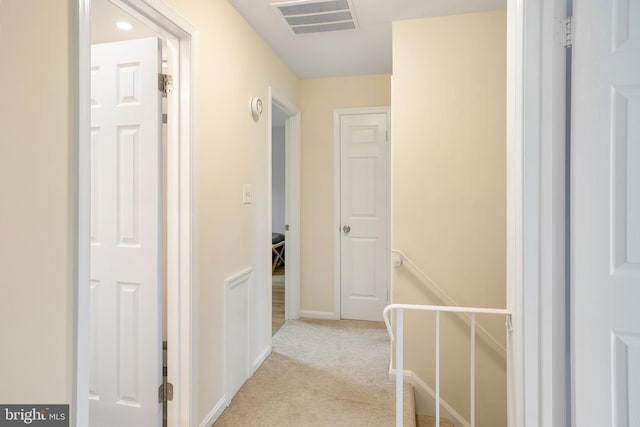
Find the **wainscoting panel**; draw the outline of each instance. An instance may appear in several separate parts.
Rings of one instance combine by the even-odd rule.
[[[227,397],[227,405],[231,400],[251,374],[250,347],[250,292],[252,277],[252,269],[249,268],[225,280],[225,331],[226,353]]]

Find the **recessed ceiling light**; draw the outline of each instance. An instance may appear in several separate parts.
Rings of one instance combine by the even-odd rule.
[[[131,23],[124,21],[117,21],[116,24],[117,28],[123,31],[130,31],[133,27]]]

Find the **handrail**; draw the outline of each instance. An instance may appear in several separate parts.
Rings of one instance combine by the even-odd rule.
[[[459,306],[459,304],[450,297],[443,289],[439,287],[437,283],[428,275],[414,262],[405,254],[400,250],[394,249],[390,252],[399,254],[401,256],[402,260],[408,263],[423,276],[440,295],[439,295],[448,305]]]
[[[396,341],[396,427],[403,427],[403,361],[404,357],[403,352],[403,321],[403,310],[432,311],[436,313],[435,348],[435,368],[436,376],[435,380],[436,410],[435,426],[440,426],[440,317],[441,312],[446,312],[470,314],[471,341],[470,360],[470,401],[471,427],[475,427],[475,346],[476,314],[494,314],[507,316],[506,325],[509,331],[511,327],[511,311],[504,309],[424,305],[404,304],[390,304],[383,310],[383,316],[387,330],[392,341]],[[396,333],[395,338],[390,323],[390,312],[396,309]]]
[[[390,323],[389,312],[395,309],[404,309],[424,311],[449,312],[467,314],[469,313],[474,314],[499,314],[507,316],[507,325],[508,327],[511,314],[510,310],[504,309],[481,308],[473,307],[462,307],[426,305],[406,304],[388,304],[383,311],[383,316],[386,327],[392,341],[396,341],[395,340]],[[480,326],[476,326],[477,329],[480,329]]]
[[[391,252],[400,255],[401,259],[405,261],[425,279],[429,282],[432,288],[434,289],[441,299],[445,301],[449,306],[453,306],[461,308],[468,309],[468,307],[462,307],[452,298],[427,274],[406,255],[400,250],[394,248]],[[476,325],[476,329],[478,330],[488,339],[506,356],[506,348],[493,337],[485,328],[480,325]],[[440,310],[443,311],[454,311],[464,315],[470,322],[472,317],[469,316],[468,311],[462,310]],[[511,324],[509,323],[509,331],[511,331]],[[507,320],[510,322],[510,315]],[[504,315],[508,313],[500,313]],[[387,324],[387,328],[389,331],[389,327]],[[498,314],[496,313],[488,313],[491,314]]]

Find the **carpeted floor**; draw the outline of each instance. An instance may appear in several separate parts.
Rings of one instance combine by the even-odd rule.
[[[239,427],[252,426],[395,426],[394,401],[395,384],[388,376],[389,352],[389,339],[383,323],[355,321],[329,321],[295,320],[286,322],[273,339],[273,353],[239,391],[229,406],[214,425],[218,427],[229,426]],[[405,403],[405,426],[415,426],[415,420],[412,416],[413,406]],[[412,402],[413,390],[407,387],[408,401]]]
[[[436,423],[436,418],[432,416],[420,415],[416,415],[416,427],[435,427]],[[441,418],[440,423],[440,427],[454,427],[453,423],[447,419]]]

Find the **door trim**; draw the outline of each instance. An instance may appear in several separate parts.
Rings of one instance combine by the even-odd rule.
[[[176,127],[168,129],[168,147],[175,147],[167,151],[167,242],[168,340],[179,344],[171,346],[168,351],[169,363],[177,368],[170,371],[168,379],[175,387],[174,399],[169,406],[169,426],[191,426],[195,418],[193,401],[195,388],[192,355],[197,333],[193,319],[193,275],[192,262],[195,258],[193,236],[198,234],[192,211],[195,201],[192,179],[193,124],[191,109],[194,90],[191,52],[195,50],[197,43],[197,29],[160,0],[111,0],[155,28],[171,36],[168,45],[169,62],[177,65],[174,69],[174,89],[173,102],[169,102],[169,113],[179,119]],[[77,126],[77,199],[78,207],[76,223],[77,231],[76,254],[77,267],[75,288],[74,327],[74,371],[72,417],[76,426],[89,425],[89,292],[90,262],[89,238],[90,234],[90,153],[88,141],[90,136],[90,76],[88,71],[91,63],[90,0],[77,0],[78,57],[77,86],[78,119]]]
[[[567,0],[544,0],[540,2],[525,0],[509,0],[507,8],[507,307],[512,313],[512,330],[508,337],[508,422],[510,426],[565,426],[563,412],[570,409],[571,402],[565,401],[567,383],[563,380],[566,374],[564,331],[566,309],[563,296],[559,289],[564,289],[564,236],[565,122],[564,49],[545,28],[555,28],[566,14]]]
[[[300,113],[297,106],[270,86],[268,90],[268,162],[267,171],[268,175],[267,188],[267,226],[268,248],[266,253],[271,254],[272,200],[272,155],[273,143],[272,139],[273,103],[279,106],[288,116],[286,127],[286,139],[285,143],[286,169],[285,185],[286,189],[286,208],[289,230],[286,234],[286,259],[285,320],[299,318],[300,272],[300,203],[301,157]],[[271,331],[272,317],[271,291],[267,300],[268,306],[269,319],[266,323]],[[267,267],[266,276],[270,291],[272,285],[271,276],[271,269]]]
[[[380,114],[386,114],[387,120],[387,128],[389,135],[387,146],[387,168],[388,172],[387,179],[387,222],[386,226],[387,238],[387,246],[386,250],[390,261],[391,235],[391,143],[392,138],[391,131],[391,108],[386,106],[377,107],[338,109],[334,110],[333,166],[334,172],[333,198],[334,204],[333,237],[334,235],[334,313],[327,313],[323,318],[339,320],[341,317],[341,239],[335,235],[336,229],[340,234],[341,218],[341,130],[340,124],[342,116],[351,115]],[[389,264],[387,267],[387,288],[388,296],[390,299],[391,285],[391,269]]]

